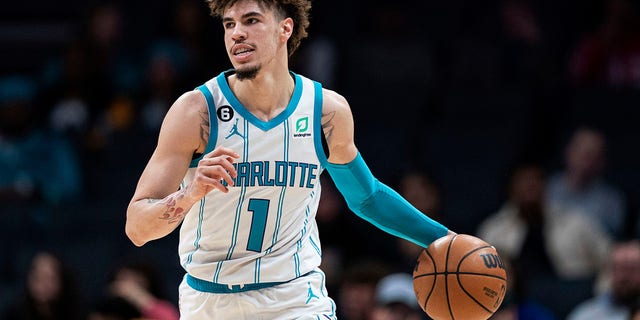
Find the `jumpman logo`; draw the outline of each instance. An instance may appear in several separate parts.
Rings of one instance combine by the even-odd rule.
[[[308,297],[305,303],[306,304],[308,304],[311,300],[313,298],[319,299],[319,297],[313,293],[313,291],[311,287],[310,282],[308,282],[309,289],[308,290]]]
[[[238,119],[237,117],[235,123],[230,131],[230,132],[225,138],[225,139],[229,139],[231,136],[236,135],[241,136],[239,137],[244,138],[244,135],[241,134],[238,129]]]

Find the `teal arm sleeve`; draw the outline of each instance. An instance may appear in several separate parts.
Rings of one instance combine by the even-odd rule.
[[[349,207],[355,214],[384,231],[393,235],[413,242],[425,248],[435,240],[447,234],[449,230],[441,224],[419,211],[394,190],[375,179],[359,153],[352,162],[345,164],[336,164],[328,163],[326,167],[336,186],[345,199]]]

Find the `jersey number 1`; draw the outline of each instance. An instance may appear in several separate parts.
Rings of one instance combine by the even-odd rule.
[[[270,200],[266,199],[250,199],[249,201],[248,210],[253,213],[247,248],[247,250],[258,252],[261,252],[263,243]]]

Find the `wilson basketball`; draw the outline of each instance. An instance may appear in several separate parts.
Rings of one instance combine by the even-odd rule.
[[[413,274],[414,290],[418,301],[423,310],[434,320],[486,320],[498,309],[506,293],[506,272],[503,264],[495,248],[479,238],[463,234],[445,236],[435,241],[419,255]]]

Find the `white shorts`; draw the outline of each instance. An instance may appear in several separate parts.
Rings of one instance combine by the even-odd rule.
[[[336,319],[335,303],[328,295],[325,286],[325,275],[320,269],[316,270],[288,282],[265,288],[235,293],[212,293],[195,290],[186,282],[186,275],[179,288],[179,303],[181,320],[231,319],[235,320],[248,319],[254,320],[261,319],[276,319],[280,320],[291,319]]]

